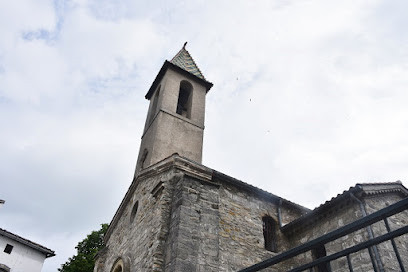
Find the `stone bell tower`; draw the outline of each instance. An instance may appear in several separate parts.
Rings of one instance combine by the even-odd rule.
[[[195,62],[185,47],[187,43],[185,43],[182,49],[175,55],[171,61],[166,60],[152,84],[145,97],[150,103],[140,147],[135,173],[135,176],[143,169],[164,159],[175,153],[201,164],[202,161],[203,133],[204,129],[205,107],[205,100],[206,94],[213,85],[213,84],[207,81],[197,66]]]

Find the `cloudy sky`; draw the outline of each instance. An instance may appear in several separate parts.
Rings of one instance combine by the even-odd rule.
[[[171,59],[187,40],[187,48],[208,80],[215,84],[207,96],[206,123],[203,164],[310,208],[315,207],[358,182],[379,182],[408,181],[408,0],[349,0],[339,1],[315,0],[217,1],[59,0],[51,1],[0,1],[0,198],[7,201],[0,210],[0,227],[42,244],[56,251],[57,256],[46,260],[43,271],[53,272],[75,252],[74,246],[88,233],[99,228],[99,224],[110,222],[132,179],[148,104],[144,97],[165,59]]]

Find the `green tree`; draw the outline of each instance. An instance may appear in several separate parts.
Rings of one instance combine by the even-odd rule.
[[[94,258],[97,252],[104,247],[103,237],[107,230],[109,224],[102,224],[100,230],[94,231],[86,237],[83,241],[79,242],[75,248],[77,249],[77,254],[70,258],[68,260],[65,264],[62,264],[58,271],[65,272],[92,272],[94,267],[95,262]]]

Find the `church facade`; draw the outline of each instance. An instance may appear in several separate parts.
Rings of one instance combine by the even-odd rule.
[[[400,182],[371,184],[358,184],[315,209],[311,210],[212,169],[201,164],[205,113],[205,98],[212,85],[203,75],[189,53],[184,46],[171,61],[166,61],[156,77],[146,96],[150,103],[133,181],[112,220],[105,236],[105,248],[97,254],[94,272],[177,271],[237,271],[296,247],[406,198],[408,191]],[[377,236],[384,232],[384,226],[377,224],[325,245],[288,261],[280,263],[264,271],[287,271],[301,263],[325,256],[358,242]],[[379,245],[352,255],[350,261],[354,264],[354,271],[400,271],[400,264],[390,250],[388,243]],[[403,264],[408,267],[408,238],[406,234],[395,239]],[[345,271],[347,264],[343,258],[324,266],[316,267],[314,271]],[[408,215],[406,211],[393,216],[389,221],[392,228],[408,224]]]

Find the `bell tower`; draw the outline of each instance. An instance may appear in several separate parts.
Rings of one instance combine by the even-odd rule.
[[[143,169],[164,159],[175,153],[194,161],[200,163],[202,162],[202,155],[205,109],[205,100],[207,92],[214,85],[206,80],[186,48],[186,42],[182,49],[175,55],[171,61],[165,61],[158,74],[152,84],[145,97],[150,103],[143,133],[135,172],[135,176]]]

